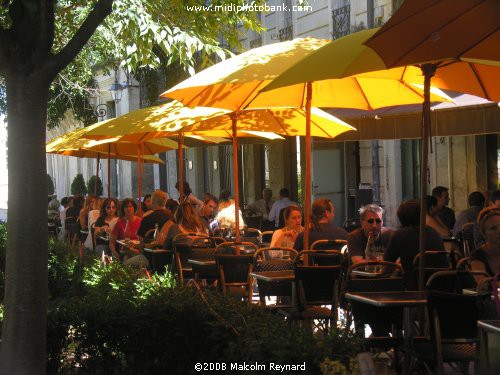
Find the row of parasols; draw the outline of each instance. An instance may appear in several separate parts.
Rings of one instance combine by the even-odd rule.
[[[311,185],[311,137],[334,138],[344,132],[356,129],[318,108],[352,108],[369,110],[390,106],[423,103],[422,120],[422,176],[426,176],[430,122],[430,102],[452,101],[441,89],[474,95],[496,102],[500,101],[500,3],[496,0],[407,0],[382,28],[361,31],[333,41],[310,38],[297,39],[253,49],[212,66],[173,87],[160,96],[174,100],[158,106],[146,108],[69,133],[50,142],[46,152],[80,156],[102,155],[155,162],[154,154],[175,148],[181,152],[186,140],[193,139],[204,142],[218,143],[231,140],[233,145],[234,190],[236,205],[238,205],[238,137],[256,137],[275,139],[284,136],[306,136],[306,152],[305,200],[304,205],[305,227],[309,228]],[[422,210],[420,251],[425,249],[423,231],[426,213]],[[425,197],[428,181],[422,178],[421,197]],[[309,234],[306,229],[304,241],[307,248]],[[178,169],[183,170],[181,156]],[[179,187],[183,187],[181,172]]]

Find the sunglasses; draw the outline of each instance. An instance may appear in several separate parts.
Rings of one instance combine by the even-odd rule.
[[[374,222],[378,224],[379,224],[383,221],[380,219],[375,219],[371,218],[373,219],[369,219],[365,220],[370,224],[373,224]]]

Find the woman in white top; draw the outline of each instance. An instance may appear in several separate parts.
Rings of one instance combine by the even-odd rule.
[[[296,239],[299,233],[301,233],[304,229],[301,224],[302,224],[302,215],[300,207],[292,205],[285,208],[284,214],[285,226],[282,228],[274,231],[271,241],[270,247],[286,247],[293,248]]]

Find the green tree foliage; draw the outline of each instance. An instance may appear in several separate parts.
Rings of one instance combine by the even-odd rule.
[[[72,182],[71,187],[71,194],[74,195],[80,195],[78,194],[85,196],[87,193],[87,187],[84,180],[83,175],[79,173],[75,177]]]
[[[47,176],[47,186],[48,194],[50,195],[54,194],[54,184],[52,179],[50,175],[48,173]]]
[[[97,177],[97,194],[95,194],[95,189],[96,177],[94,174],[89,180],[87,184],[89,194],[96,195],[97,197],[102,196],[103,192],[103,186],[100,177]]]
[[[114,0],[112,12],[98,28],[76,58],[63,70],[57,76],[50,86],[47,124],[50,128],[56,126],[69,109],[76,119],[88,124],[95,122],[96,118],[87,98],[97,92],[93,78],[96,66],[107,72],[120,64],[132,75],[139,77],[144,76],[144,69],[149,72],[158,68],[165,70],[168,65],[175,63],[176,71],[173,77],[177,77],[173,84],[186,76],[179,72],[183,70],[192,75],[196,69],[212,64],[215,56],[223,60],[233,50],[241,49],[239,38],[241,31],[237,26],[247,29],[262,30],[256,12],[252,10],[244,10],[239,12],[192,9],[210,2],[195,0],[157,0],[153,1],[133,0]],[[98,1],[61,0],[56,3],[55,14],[55,30],[53,52],[57,53],[69,42]],[[12,22],[8,12],[9,1],[0,3],[0,26],[10,26]],[[5,83],[0,71],[0,113],[6,112],[6,100]],[[222,6],[243,1],[223,0],[210,1],[213,6]],[[253,5],[264,4],[265,0],[256,0]],[[225,41],[223,48],[219,44],[219,38]]]
[[[9,168],[20,173],[9,175],[9,205],[16,208],[9,211],[9,234],[3,325],[0,353],[0,373],[36,374],[43,373],[46,352],[47,270],[47,231],[35,231],[26,237],[25,228],[35,228],[47,220],[47,199],[45,155],[46,125],[54,124],[71,110],[76,117],[85,118],[89,113],[85,98],[92,92],[93,69],[113,69],[119,62],[129,74],[135,74],[140,67],[153,68],[178,61],[185,70],[192,73],[198,55],[202,65],[212,61],[214,56],[225,57],[227,51],[219,46],[220,37],[230,49],[238,47],[239,27],[259,29],[257,15],[254,9],[247,9],[241,12],[209,9],[190,10],[186,6],[242,4],[242,0],[213,0],[209,2],[198,0],[2,0],[0,6],[0,107],[7,110],[8,121],[8,148]],[[256,0],[254,5],[264,4],[264,0]]]

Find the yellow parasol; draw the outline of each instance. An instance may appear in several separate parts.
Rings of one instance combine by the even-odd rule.
[[[105,136],[121,137],[121,141],[128,140],[153,142],[155,137],[165,137],[175,135],[193,137],[208,137],[231,137],[233,142],[233,159],[236,212],[238,212],[239,199],[237,154],[238,146],[238,137],[260,137],[268,139],[282,139],[281,135],[293,136],[305,134],[305,122],[306,114],[303,110],[294,108],[275,108],[246,110],[239,112],[228,113],[222,110],[215,111],[210,108],[192,108],[184,107],[177,101],[161,105],[160,107],[137,111],[129,116],[135,119],[136,125],[120,126],[121,123],[128,124],[124,116],[111,120],[87,133],[85,136],[99,138]],[[311,116],[312,131],[315,136],[333,138],[342,133],[355,129],[344,122],[314,107]],[[236,215],[236,236],[239,240],[239,215]],[[149,115],[142,122],[140,119],[140,113]],[[181,190],[183,183],[181,179],[178,186]],[[213,114],[208,114],[206,110],[211,110]],[[182,165],[178,168],[182,171]],[[157,116],[152,114],[156,112]]]
[[[422,76],[415,82],[405,81],[400,71],[391,71],[379,76],[363,76],[347,77],[353,74],[369,71],[385,69],[385,65],[378,55],[362,44],[367,38],[366,33],[360,32],[331,43],[315,39],[297,39],[292,41],[274,44],[254,49],[213,66],[184,81],[165,92],[162,96],[173,98],[189,106],[194,105],[216,107],[232,110],[238,113],[244,109],[278,107],[286,106],[304,108],[306,112],[306,124],[305,128],[306,142],[305,213],[306,228],[304,242],[307,249],[310,205],[310,135],[310,119],[311,107],[338,107],[368,109],[374,109],[386,106],[417,103],[423,101],[423,90],[414,84],[423,84]],[[296,84],[266,92],[269,84],[284,72],[304,60],[316,55],[317,51],[329,44],[335,44],[337,53],[336,59],[331,59],[327,65],[310,66],[308,70],[297,71],[299,78],[315,73],[337,79],[322,80],[316,82],[299,80]],[[444,94],[433,95],[434,101],[443,101]],[[419,70],[408,66],[408,70]],[[319,61],[324,62],[321,57]]]
[[[406,0],[394,15],[366,44],[373,49],[391,66],[407,64],[420,64],[425,78],[424,87],[426,94],[433,78],[433,83],[442,87],[476,95],[495,101],[500,101],[500,47],[500,1],[494,0]],[[425,218],[425,198],[427,190],[427,181],[422,177],[421,188],[420,244],[419,289],[423,290],[424,286]],[[422,176],[426,175],[428,152],[428,141],[431,125],[430,102],[427,94],[423,105],[422,148]],[[440,82],[446,74],[448,77],[447,88]],[[404,32],[411,29],[410,33]]]

